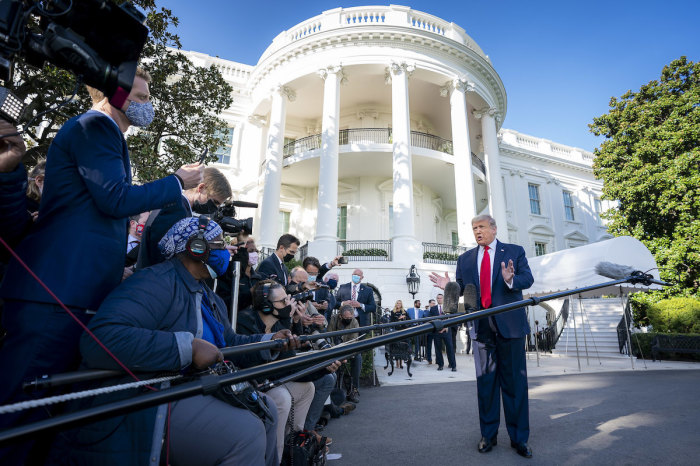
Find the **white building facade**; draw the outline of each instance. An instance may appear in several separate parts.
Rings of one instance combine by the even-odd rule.
[[[409,267],[415,263],[423,281],[417,297],[426,302],[436,293],[426,276],[432,271],[453,273],[457,255],[475,244],[469,220],[477,214],[489,213],[497,220],[499,240],[521,244],[531,257],[610,238],[598,214],[607,207],[600,199],[602,183],[592,176],[592,153],[500,127],[507,111],[506,91],[488,56],[457,24],[400,5],[332,9],[278,34],[254,67],[193,52],[185,52],[196,65],[217,66],[234,89],[234,105],[220,116],[230,124],[216,166],[227,174],[237,199],[260,203],[257,210],[240,209],[240,217],[254,216],[254,235],[259,246],[274,248],[281,233],[293,233],[303,242],[302,255],[313,255],[323,261],[344,253],[351,262],[338,270],[344,282],[354,268],[362,268],[367,281],[377,285],[383,296],[383,306],[392,307],[395,299],[403,299],[405,308],[411,306],[405,280]]]

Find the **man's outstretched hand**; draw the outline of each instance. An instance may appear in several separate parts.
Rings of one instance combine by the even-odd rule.
[[[434,286],[444,290],[446,285],[450,282],[450,279],[448,274],[446,271],[444,277],[435,272],[432,272],[429,278],[434,284]]]

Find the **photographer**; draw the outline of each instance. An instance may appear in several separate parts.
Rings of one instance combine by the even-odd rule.
[[[316,282],[320,284],[326,284],[325,277],[333,267],[338,266],[342,256],[338,256],[328,263],[323,265],[321,265],[318,259],[312,256],[308,256],[302,261],[302,266],[307,273],[309,282]],[[328,299],[320,303],[313,302],[313,304],[317,311],[325,316],[328,321],[336,304],[335,296],[332,293],[328,293]]]
[[[109,292],[121,282],[126,251],[127,223],[128,216],[177,202],[182,188],[189,189],[201,180],[201,166],[183,166],[172,176],[139,186],[132,185],[129,153],[123,134],[131,125],[144,126],[149,124],[153,115],[148,86],[150,75],[140,68],[136,73],[131,91],[122,108],[114,107],[99,90],[88,88],[94,103],[91,110],[68,121],[56,135],[47,154],[46,177],[38,220],[16,250],[24,262],[75,316],[86,324]],[[0,352],[0,369],[4,380],[0,387],[0,404],[28,399],[21,389],[21,381],[48,373],[59,373],[75,369],[78,358],[78,338],[83,330],[17,260],[10,260],[0,290],[0,295],[5,301],[2,324],[7,330],[7,338]],[[26,412],[1,417],[0,429],[37,418],[24,418]],[[22,201],[22,216],[26,218],[26,201]],[[33,411],[35,416],[45,417],[39,411]]]
[[[341,306],[338,314],[334,315],[328,328],[329,332],[354,328],[359,328],[359,324],[357,320],[354,316],[354,309],[351,305],[347,304]],[[359,393],[358,388],[362,365],[362,354],[358,353],[351,359],[351,366],[352,388],[350,392],[347,396],[347,400],[355,403],[359,403]],[[352,334],[343,335],[341,339],[344,342],[358,338],[358,333],[350,333]]]
[[[267,280],[259,281],[252,291],[253,299],[252,306],[239,311],[236,331],[243,335],[276,332],[289,327],[293,309],[298,312],[303,312],[302,304],[291,300],[281,285],[273,280]],[[293,408],[293,414],[294,429],[301,431],[304,427],[304,423],[315,393],[315,388],[312,381],[326,376],[331,376],[341,364],[337,361],[325,369],[274,388],[268,391],[267,395],[274,400],[277,407],[278,419],[277,433],[278,451],[281,457],[284,444],[285,429],[290,412]],[[279,355],[278,359],[290,358],[297,354],[293,351],[287,351]],[[330,444],[332,439],[327,439],[326,444]],[[279,377],[288,374],[275,374]]]
[[[309,333],[316,333],[327,326],[327,321],[324,315],[318,309],[315,305],[321,304],[322,309],[327,308],[328,304],[327,300],[329,293],[327,288],[320,288],[320,286],[315,280],[311,281],[307,272],[301,267],[295,267],[290,274],[290,283],[287,287],[287,292],[291,294],[296,293],[301,293],[305,291],[317,291],[314,295],[314,299],[309,299],[305,304],[305,310],[302,322],[305,327],[310,327]]]
[[[202,182],[191,188],[183,191],[177,202],[152,212],[147,219],[143,234],[143,239],[138,258],[137,268],[144,268],[159,263],[164,260],[158,248],[158,242],[173,224],[183,218],[198,214],[211,214],[216,212],[218,206],[231,197],[232,191],[229,183],[224,174],[214,167],[205,167],[203,171]]]

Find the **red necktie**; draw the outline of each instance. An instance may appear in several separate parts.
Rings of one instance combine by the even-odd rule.
[[[484,246],[484,252],[480,269],[480,292],[482,308],[486,309],[490,307],[492,303],[491,294],[491,265],[490,256],[488,252],[490,246]]]

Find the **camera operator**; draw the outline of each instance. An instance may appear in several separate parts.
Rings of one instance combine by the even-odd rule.
[[[188,217],[176,223],[159,243],[165,262],[137,272],[113,291],[105,300],[88,327],[129,369],[145,372],[144,379],[152,372],[182,370],[187,368],[204,369],[223,359],[219,348],[275,339],[290,338],[282,352],[298,347],[299,341],[287,330],[281,329],[273,334],[239,335],[233,331],[222,302],[206,285],[205,279],[224,273],[229,262],[219,225],[207,219]],[[172,464],[234,464],[279,465],[276,440],[276,406],[268,399],[270,418],[246,403],[244,408],[210,395],[199,395],[173,402],[169,416],[167,406],[149,408],[123,416],[100,421],[60,435],[50,456],[60,464],[149,464],[150,458],[157,458],[161,449],[163,433],[169,417],[169,448]],[[86,368],[93,369],[116,369],[118,364],[87,334],[82,335],[80,346]],[[85,408],[134,396],[142,389],[111,393],[82,400],[75,406]],[[274,356],[266,350],[234,357],[232,361],[240,367],[248,367],[268,361]]]
[[[282,286],[273,280],[268,279],[258,282],[252,290],[253,299],[252,306],[239,311],[236,330],[241,335],[276,332],[289,327],[292,314],[296,312],[303,312],[302,303],[298,303],[291,299]],[[277,440],[278,452],[281,458],[284,445],[285,429],[290,410],[294,408],[294,428],[302,431],[311,403],[315,396],[315,387],[313,381],[323,377],[330,376],[340,367],[340,362],[336,361],[325,369],[299,379],[271,389],[267,393],[276,403],[278,415]],[[279,354],[278,360],[295,356],[295,351],[288,351]],[[326,445],[330,444],[332,440],[327,438]],[[276,374],[277,378],[288,374]]]
[[[192,188],[184,190],[176,203],[151,212],[147,220],[143,235],[142,245],[139,252],[137,268],[144,268],[159,263],[164,260],[158,248],[158,242],[174,223],[183,218],[192,216],[193,212],[197,214],[211,214],[216,212],[218,206],[232,196],[232,190],[228,181],[224,174],[214,167],[205,167],[203,171],[202,181]]]
[[[247,246],[248,242],[248,234],[247,230],[241,230],[233,239],[231,243],[232,262],[240,262],[240,272],[238,292],[238,309],[243,309],[251,305],[252,301],[252,288],[263,278],[254,270],[253,266],[257,263],[257,251],[254,255],[255,263],[251,263],[251,254],[248,250]],[[234,267],[232,265],[224,276],[217,281],[216,292],[230,309],[232,297],[232,287]]]
[[[323,265],[321,265],[318,259],[312,256],[308,256],[302,261],[302,266],[307,273],[309,282],[316,282],[320,284],[325,284],[325,277],[333,267],[337,266],[342,256],[338,256],[328,263]],[[336,304],[335,296],[331,293],[328,293],[328,298],[320,303],[314,302],[312,303],[318,312],[324,315],[328,321]]]
[[[89,88],[93,103],[93,109],[66,122],[53,140],[47,155],[46,177],[39,216],[31,231],[17,248],[18,255],[49,289],[86,325],[107,294],[121,282],[124,266],[128,216],[178,202],[182,188],[188,189],[200,182],[202,167],[185,165],[172,176],[139,186],[132,185],[128,147],[123,135],[130,125],[147,126],[153,117],[148,86],[150,75],[140,68],[136,73],[131,91],[122,108],[114,107],[100,91]],[[0,370],[4,380],[0,387],[0,404],[27,399],[21,389],[21,381],[48,373],[59,373],[74,369],[78,358],[78,339],[83,329],[56,303],[54,298],[15,260],[10,260],[0,291],[0,295],[5,301],[2,324],[7,330],[7,338],[0,352]],[[31,420],[23,414],[1,416],[0,429]],[[28,216],[24,200],[22,216]]]
[[[307,318],[303,320],[303,326],[309,327],[308,332],[312,334],[324,330],[327,325],[327,321],[325,317],[317,308],[314,304],[321,304],[327,307],[328,303],[327,298],[329,293],[327,289],[323,288],[321,289],[316,281],[311,281],[307,272],[301,267],[295,267],[290,274],[290,282],[286,289],[289,294],[318,290],[318,294],[313,295],[318,301],[312,299],[308,299],[305,304],[305,311],[304,313]]]

